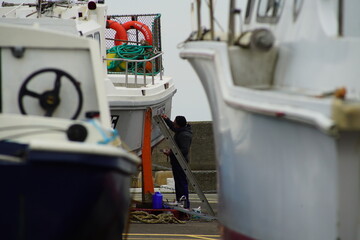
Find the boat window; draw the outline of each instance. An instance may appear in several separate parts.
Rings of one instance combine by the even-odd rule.
[[[260,0],[259,3],[257,13],[257,21],[263,23],[277,23],[280,17],[282,11],[284,0]]]
[[[85,37],[89,38],[93,38],[93,36],[94,35],[90,34]]]
[[[254,6],[255,0],[248,0],[248,1],[245,14],[245,22],[244,20],[245,24],[246,24],[250,23],[253,10]]]
[[[303,0],[294,0],[293,11],[293,19],[295,22],[300,12],[303,2]]]

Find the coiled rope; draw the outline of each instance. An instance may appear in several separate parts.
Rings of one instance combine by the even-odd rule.
[[[107,50],[107,56],[112,56],[112,58],[119,58],[133,60],[142,60],[151,58],[155,55],[152,46],[146,45],[132,45],[125,44],[121,45],[115,46]],[[151,71],[152,67],[150,62],[137,62],[138,68],[135,72],[135,64],[137,63],[132,62],[128,62],[128,72],[140,74],[144,74],[144,67],[147,72]],[[108,70],[117,72],[125,70],[125,61],[109,61],[107,67]]]
[[[172,214],[170,213],[162,213],[157,215],[148,213],[149,212],[141,211],[132,211],[134,212],[130,212],[130,222],[133,223],[150,223],[154,224],[165,223],[185,224],[187,222],[179,220]]]

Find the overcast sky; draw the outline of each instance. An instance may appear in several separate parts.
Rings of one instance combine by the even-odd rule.
[[[192,30],[191,12],[190,8],[191,0],[131,0],[127,1],[111,0],[105,0],[109,8],[108,15],[161,13],[161,22],[162,46],[164,53],[164,63],[165,75],[173,77],[177,88],[177,92],[173,99],[172,117],[179,115],[184,115],[190,121],[208,121],[212,119],[209,106],[206,95],[199,79],[189,63],[179,57],[180,49],[177,48],[177,45],[186,39],[190,34]],[[216,3],[217,11],[220,8],[225,8],[224,3],[228,1],[221,0]]]

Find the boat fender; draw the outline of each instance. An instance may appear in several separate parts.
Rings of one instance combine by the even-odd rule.
[[[119,23],[115,21],[111,20],[107,20],[106,24],[106,28],[110,28],[116,31],[115,38],[114,42],[115,46],[124,44],[126,42],[118,41],[118,39],[126,41],[128,41],[128,38],[127,33],[124,27]]]
[[[144,36],[145,40],[147,41],[148,45],[152,45],[153,44],[153,40],[152,33],[148,26],[138,21],[131,21],[124,23],[123,26],[127,32],[130,29],[136,29],[140,31]]]
[[[73,124],[68,128],[66,132],[68,139],[68,140],[73,141],[79,142],[83,142],[86,140],[88,133],[87,128],[80,124]]]

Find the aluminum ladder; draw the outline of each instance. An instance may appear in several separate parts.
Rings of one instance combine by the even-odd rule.
[[[199,185],[196,179],[189,166],[177,145],[173,139],[171,130],[169,129],[164,120],[160,115],[157,115],[153,117],[155,121],[168,143],[172,150],[173,154],[174,154],[187,177],[190,183],[196,192],[201,202],[205,204],[205,207],[209,215],[214,216],[215,216],[214,212],[206,197],[199,186]]]

